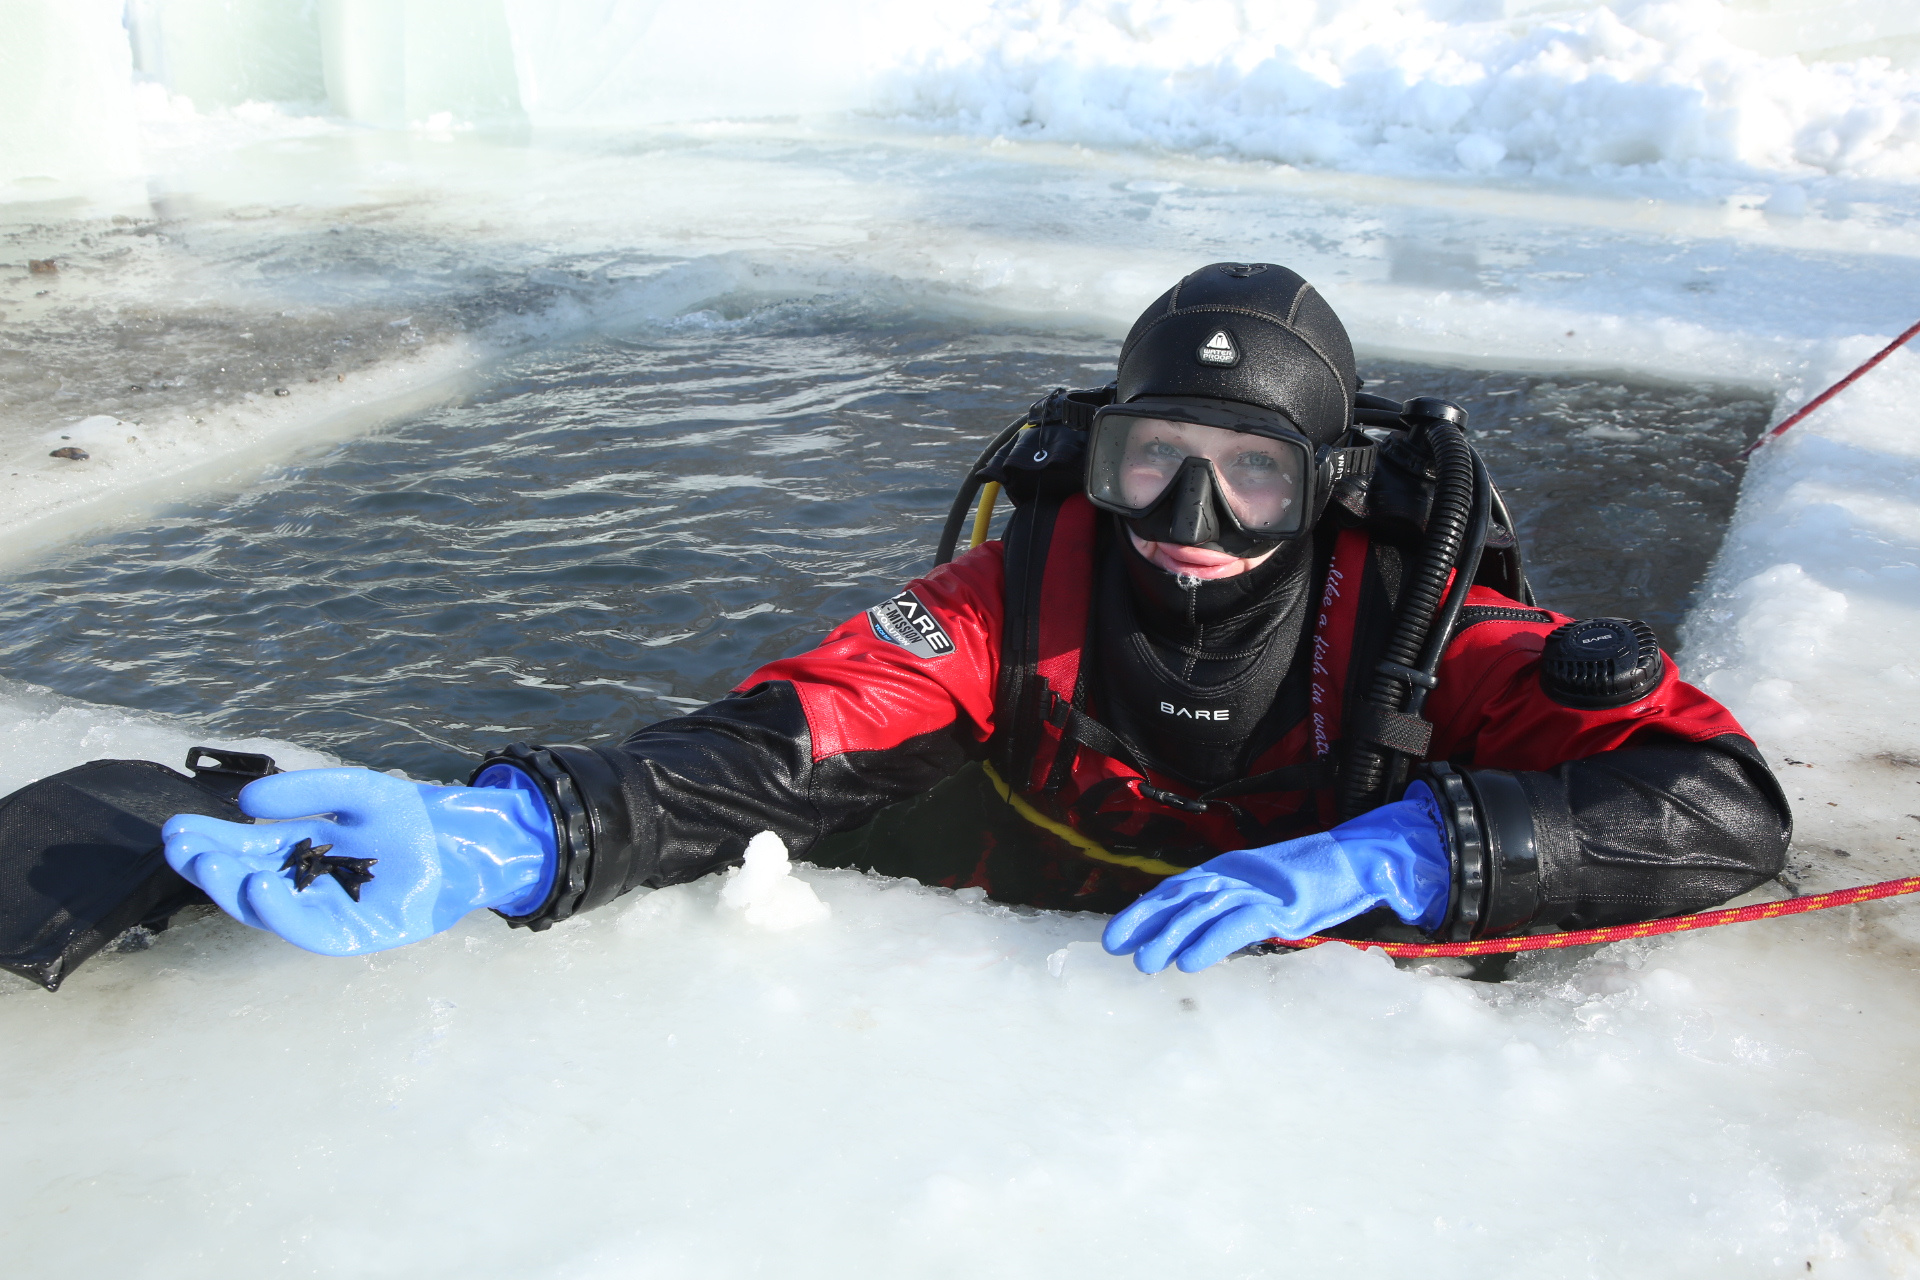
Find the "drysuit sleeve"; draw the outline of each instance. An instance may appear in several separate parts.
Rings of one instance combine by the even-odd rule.
[[[1459,938],[1629,923],[1713,907],[1779,874],[1791,834],[1791,812],[1766,761],[1731,714],[1705,693],[1681,680],[1670,658],[1657,686],[1629,705],[1597,710],[1564,705],[1540,679],[1540,655],[1547,635],[1569,618],[1530,610],[1478,588],[1468,603],[1519,616],[1480,622],[1462,632],[1450,648],[1429,710],[1435,727],[1430,775],[1455,827],[1454,849],[1457,866],[1455,904],[1444,935]]]
[[[637,888],[687,882],[740,859],[751,836],[770,829],[801,857],[824,835],[858,826],[885,804],[922,792],[975,756],[991,733],[1004,595],[1000,543],[991,542],[909,584],[897,594],[837,627],[813,650],[759,668],[724,698],[690,714],[647,726],[616,745],[509,747],[482,763],[512,763],[540,781],[562,839],[554,891],[536,911],[508,921],[539,929]]]

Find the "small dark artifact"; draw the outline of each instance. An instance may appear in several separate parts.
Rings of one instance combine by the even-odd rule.
[[[327,856],[332,844],[315,847],[310,839],[302,839],[288,853],[281,870],[293,870],[296,891],[305,891],[320,875],[331,875],[357,904],[360,899],[360,888],[375,877],[370,868],[377,863],[378,859]]]

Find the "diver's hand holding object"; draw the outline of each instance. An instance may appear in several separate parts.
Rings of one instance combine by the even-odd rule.
[[[277,820],[248,825],[192,814],[177,815],[163,826],[167,862],[233,917],[321,955],[359,955],[404,945],[445,930],[474,909],[490,907],[520,913],[537,907],[548,892],[557,858],[552,820],[540,794],[519,770],[501,764],[484,771],[473,788],[418,784],[363,768],[300,770],[262,778],[241,791],[238,804],[251,817]]]
[[[1115,956],[1132,952],[1137,968],[1152,975],[1172,964],[1189,973],[1206,968],[1244,947],[1270,938],[1301,939],[1384,904],[1404,921],[1430,930],[1445,917],[1450,889],[1450,866],[1444,826],[1427,785],[1415,782],[1400,801],[1381,806],[1328,831],[1260,848],[1227,853],[1167,879],[1110,920],[1102,945]]]

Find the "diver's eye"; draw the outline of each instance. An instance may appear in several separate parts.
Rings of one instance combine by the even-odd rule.
[[[1278,461],[1270,453],[1250,452],[1239,455],[1232,464],[1237,468],[1251,470],[1273,470],[1278,468]]]
[[[1181,451],[1166,441],[1157,439],[1147,442],[1140,451],[1145,460],[1160,463],[1177,462],[1184,456]]]

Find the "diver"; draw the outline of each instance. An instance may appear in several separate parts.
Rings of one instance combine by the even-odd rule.
[[[606,744],[511,746],[484,757],[467,787],[429,786],[354,767],[265,776],[240,794],[253,826],[187,813],[166,822],[166,860],[231,916],[325,955],[360,954],[422,940],[482,906],[536,931],[638,889],[691,881],[737,861],[756,832],[774,831],[796,856],[859,847],[861,829],[883,810],[955,786],[980,825],[931,880],[1037,906],[1110,912],[1104,945],[1148,972],[1202,969],[1253,943],[1316,934],[1456,940],[1631,922],[1708,908],[1755,887],[1781,870],[1792,817],[1766,762],[1727,709],[1685,682],[1641,622],[1571,618],[1533,605],[1504,505],[1463,430],[1464,412],[1442,400],[1396,403],[1362,393],[1347,332],[1328,304],[1298,275],[1274,264],[1220,263],[1194,271],[1154,302],[1127,335],[1110,388],[1050,396],[998,441],[970,482],[1001,484],[1017,504],[1007,528],[835,629],[812,651],[766,664],[720,701]],[[1035,839],[1011,840],[994,824],[1017,820]]]

